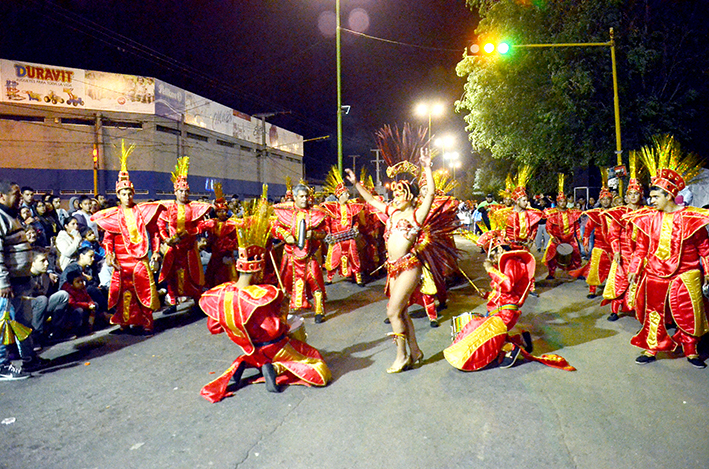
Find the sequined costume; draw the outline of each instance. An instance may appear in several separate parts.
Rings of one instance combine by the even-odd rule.
[[[237,235],[236,231],[237,225],[236,221],[232,218],[222,221],[216,218],[201,220],[198,225],[198,231],[207,234],[210,243],[211,251],[211,256],[206,268],[205,277],[205,283],[208,288],[227,282],[236,280],[238,276],[235,266],[234,253],[238,246]]]
[[[166,244],[159,282],[167,282],[167,290],[173,305],[179,297],[184,296],[198,299],[202,293],[205,282],[203,269],[197,245],[197,236],[200,231],[199,223],[202,219],[211,209],[211,205],[207,203],[189,201],[184,204],[175,201],[160,201],[167,209],[162,212],[158,220],[158,225],[161,241],[165,243],[179,234],[179,241],[172,246]]]
[[[316,255],[320,245],[320,241],[316,239],[305,239],[302,246],[286,243],[281,264],[281,278],[287,291],[290,295],[290,308],[294,310],[311,308],[309,300],[314,298],[316,303],[316,314],[324,314],[322,302],[326,297],[322,270]],[[278,239],[285,241],[289,235],[298,240],[300,227],[305,231],[312,230],[319,233],[324,237],[326,213],[318,208],[311,208],[303,209],[296,207],[293,202],[285,202],[272,206],[276,217],[273,232]]]
[[[327,225],[328,236],[324,239],[328,247],[324,266],[327,271],[327,278],[330,282],[338,270],[343,277],[355,277],[355,281],[361,284],[363,280],[362,275],[362,265],[357,244],[361,227],[364,220],[363,216],[364,203],[348,201],[344,204],[333,202],[322,203],[319,207],[328,214]]]
[[[567,209],[551,208],[544,211],[547,220],[546,224],[546,228],[550,238],[546,249],[544,253],[543,260],[548,269],[549,275],[553,276],[558,266],[557,261],[557,248],[561,243],[569,244],[573,249],[570,262],[566,265],[561,266],[562,269],[567,271],[581,266],[581,257],[578,242],[580,235],[579,219],[582,212],[576,209]]]

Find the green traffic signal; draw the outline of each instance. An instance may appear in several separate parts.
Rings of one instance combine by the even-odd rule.
[[[488,54],[492,54],[496,49],[498,53],[503,55],[508,53],[510,49],[510,44],[503,42],[496,45],[493,43],[487,43],[483,46],[483,50]],[[475,52],[479,49],[476,45]]]

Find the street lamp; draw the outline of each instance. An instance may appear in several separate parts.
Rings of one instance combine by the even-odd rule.
[[[420,116],[427,116],[428,120],[428,133],[429,149],[430,147],[432,120],[432,116],[439,116],[443,114],[444,110],[444,105],[441,103],[431,103],[421,102],[416,107],[416,114]]]
[[[448,150],[452,148],[455,142],[455,138],[452,134],[447,134],[435,139],[434,144],[441,149],[445,161],[446,154]]]
[[[453,172],[453,181],[456,182],[456,170],[462,167],[462,163],[460,160],[460,154],[457,152],[449,152],[443,154],[443,159],[447,164],[447,165]],[[454,190],[454,197],[455,195],[455,188]]]

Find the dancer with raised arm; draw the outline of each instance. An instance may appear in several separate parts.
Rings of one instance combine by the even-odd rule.
[[[419,258],[420,250],[423,246],[418,242],[422,227],[431,209],[435,194],[435,188],[431,167],[431,157],[425,149],[425,129],[413,130],[407,123],[400,134],[399,129],[386,126],[377,133],[378,145],[385,159],[390,166],[387,171],[389,178],[405,172],[413,175],[415,180],[420,170],[411,160],[419,154],[421,167],[425,174],[427,191],[425,197],[416,205],[418,187],[405,179],[395,181],[392,186],[394,199],[390,205],[377,199],[358,182],[352,170],[346,169],[347,178],[367,203],[385,215],[387,220],[384,236],[387,244],[387,259],[386,264],[388,271],[387,287],[389,294],[387,315],[392,327],[392,335],[397,348],[396,358],[392,365],[387,369],[387,373],[398,373],[406,370],[423,359],[423,353],[418,346],[412,321],[407,313],[410,297],[421,281],[422,263]]]

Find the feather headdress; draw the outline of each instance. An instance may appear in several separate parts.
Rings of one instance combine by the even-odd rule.
[[[689,184],[695,181],[701,172],[704,160],[695,153],[683,153],[679,144],[670,134],[653,137],[653,143],[641,149],[640,157],[650,173],[651,179],[651,185],[664,189],[674,197]]]
[[[214,184],[214,193],[215,197],[214,208],[216,210],[228,210],[225,198],[223,192],[222,183],[218,182]]]
[[[500,191],[498,195],[503,199],[507,199],[512,197],[512,193],[514,190],[514,182],[511,174],[509,173],[508,173],[505,180],[505,189]]]
[[[527,197],[526,190],[526,186],[531,178],[532,172],[532,167],[529,165],[522,165],[518,170],[517,175],[515,179],[515,187],[510,197],[515,201],[524,196]]]
[[[427,131],[425,127],[414,128],[410,124],[406,123],[401,131],[396,126],[393,128],[388,125],[384,125],[376,134],[377,146],[388,166],[387,171],[387,176],[391,178],[403,173],[408,173],[415,179],[420,174],[419,160],[421,149],[426,147],[427,141]]]
[[[133,185],[129,178],[129,174],[127,168],[127,160],[137,145],[132,144],[126,147],[125,140],[121,139],[121,149],[118,155],[121,163],[121,167],[116,184],[116,193],[123,189],[128,189],[135,190]]]
[[[174,190],[183,189],[189,190],[189,186],[187,181],[187,177],[189,169],[189,157],[181,157],[177,159],[177,160],[174,172],[171,175],[171,180],[173,183]]]
[[[263,188],[262,196],[259,198],[244,204],[244,214],[237,227],[237,234],[239,246],[238,252],[237,267],[237,271],[252,273],[262,271],[265,265],[266,246],[270,237],[270,232],[271,224],[270,217],[272,212],[272,208],[268,202],[267,195],[268,186],[264,183]]]
[[[562,173],[558,173],[558,192],[556,198],[558,202],[561,199],[566,200],[566,196],[564,190],[565,179],[565,175]]]
[[[341,174],[337,166],[333,166],[328,173],[325,180],[325,183],[323,188],[326,193],[334,194],[338,199],[343,194],[348,192]]]
[[[627,192],[639,192],[642,196],[643,192],[643,188],[639,181],[637,171],[638,152],[634,151],[629,151],[629,182]]]
[[[609,177],[608,170],[606,167],[601,167],[600,170],[602,182],[602,187],[599,194],[598,198],[601,199],[606,197],[613,198],[613,194],[611,193],[608,185],[608,181]]]

